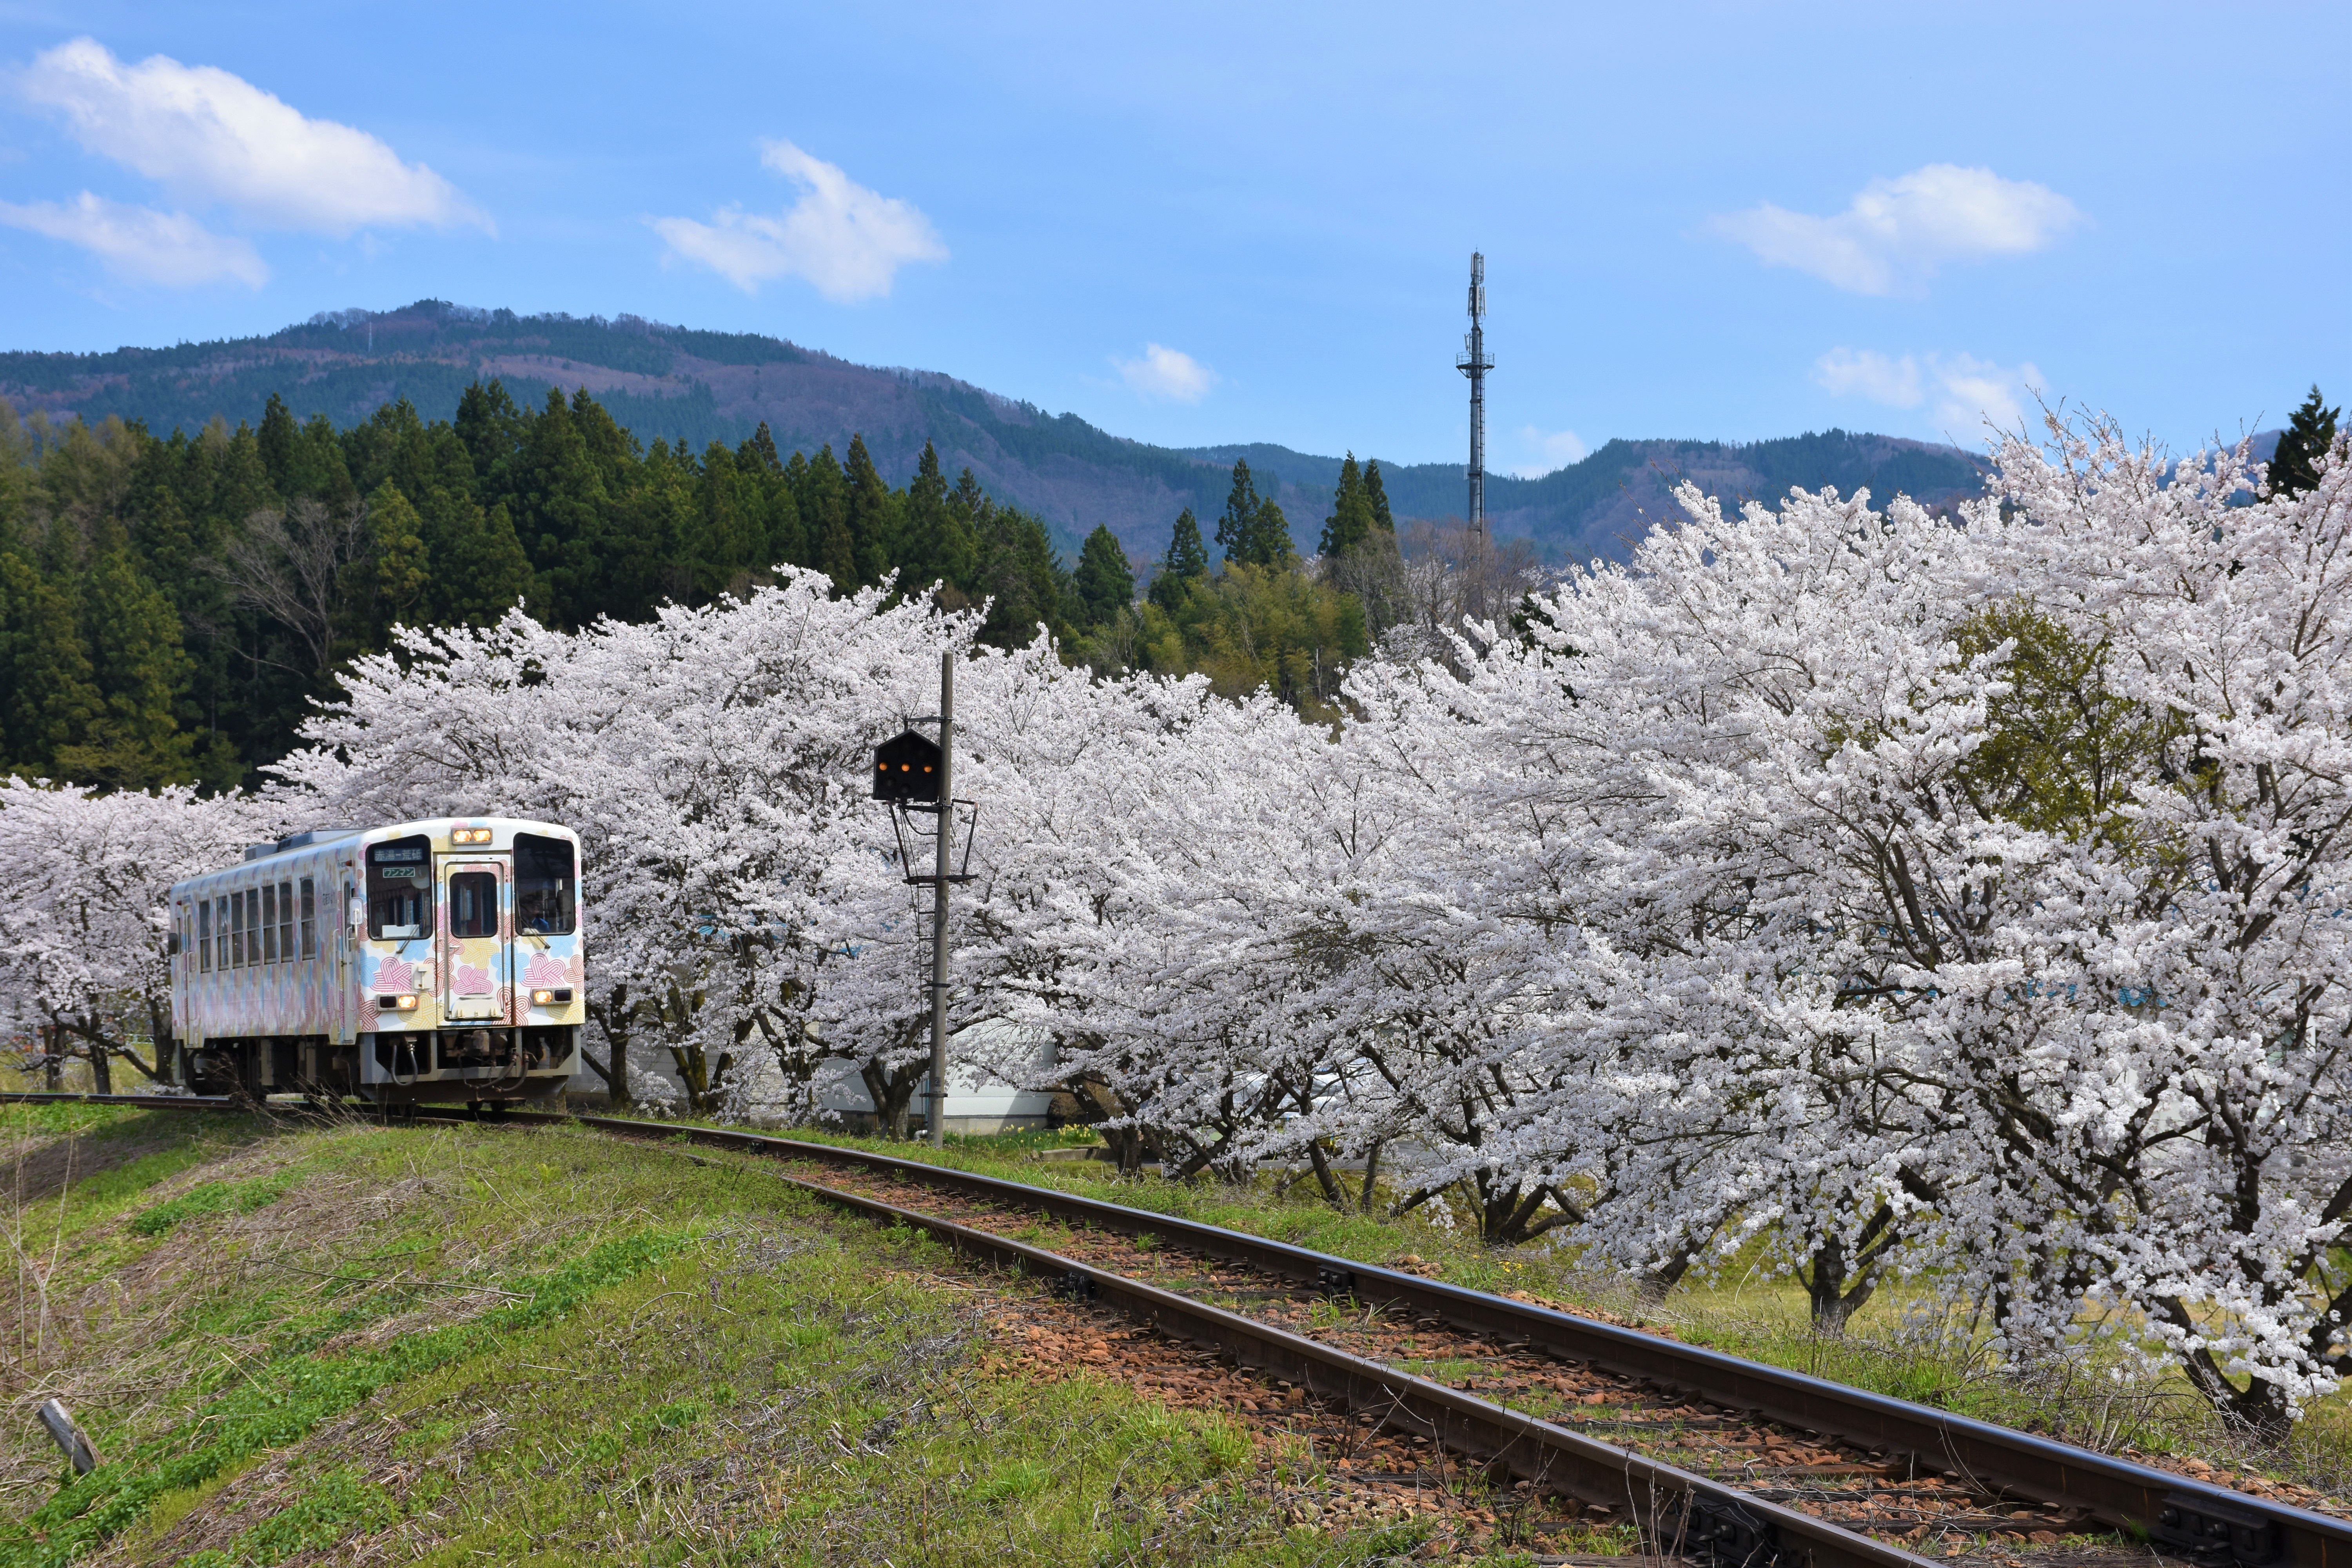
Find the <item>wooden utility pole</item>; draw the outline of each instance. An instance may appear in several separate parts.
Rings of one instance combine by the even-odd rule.
[[[940,725],[940,766],[935,864],[931,996],[930,1141],[935,1149],[943,1147],[948,1087],[947,1055],[948,934],[951,833],[953,825],[952,762],[953,651],[941,653]]]

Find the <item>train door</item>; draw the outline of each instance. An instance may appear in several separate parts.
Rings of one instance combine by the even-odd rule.
[[[505,918],[507,869],[499,860],[488,858],[448,858],[441,861],[441,900],[446,917],[442,925],[440,964],[442,1017],[448,1022],[507,1023],[509,1010],[501,992],[511,972],[509,959],[509,928]]]
[[[335,1044],[351,1044],[358,1037],[357,998],[361,984],[356,950],[362,919],[356,886],[351,875],[346,871],[341,879],[338,918],[332,931],[331,973],[336,997],[332,1012]]]

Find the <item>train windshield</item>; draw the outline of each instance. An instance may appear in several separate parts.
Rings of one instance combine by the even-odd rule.
[[[430,841],[421,835],[373,846],[367,850],[367,898],[369,935],[377,939],[403,940],[426,937],[432,935],[432,875]]]
[[[575,928],[577,871],[573,846],[564,839],[518,833],[513,842],[516,931],[552,934],[571,933]]]

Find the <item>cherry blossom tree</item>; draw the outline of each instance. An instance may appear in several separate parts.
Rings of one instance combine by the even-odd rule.
[[[282,793],[383,818],[494,809],[561,820],[582,833],[592,994],[602,1015],[663,1054],[691,1110],[703,1114],[790,1100],[827,1055],[872,1053],[867,1038],[832,1047],[808,1031],[822,975],[847,958],[856,925],[839,915],[892,883],[886,824],[866,798],[866,750],[930,700],[921,688],[940,647],[968,644],[974,617],[936,615],[926,598],[896,603],[879,587],[835,599],[821,574],[786,571],[776,585],[701,609],[666,608],[646,624],[601,623],[572,635],[544,628],[517,611],[492,628],[405,631],[394,653],[357,661],[343,681],[348,694],[306,724],[307,747],[279,765]]]
[[[152,1082],[167,1077],[175,1044],[171,1022],[168,889],[181,879],[236,862],[247,843],[283,831],[268,805],[238,796],[203,797],[186,787],[116,793],[0,776],[0,871],[10,895],[0,913],[0,1012],[16,1030],[38,1034],[52,1055],[88,1059],[98,1092],[113,1092],[112,1064],[121,1059]],[[150,1042],[143,1057],[133,1037]]]
[[[1549,932],[1548,967],[1527,975],[1539,1026],[1511,1054],[1529,1079],[1552,1084],[1491,1163],[1591,1196],[1580,1237],[1654,1269],[1758,1236],[1801,1274],[1832,1326],[1884,1266],[1935,1264],[1940,1284],[1989,1308],[2008,1353],[2027,1360],[2108,1334],[2170,1353],[2217,1404],[2269,1432],[2346,1371],[2336,1245],[2351,1198],[2343,1157],[2344,485],[2336,464],[2309,494],[2243,506],[2243,455],[2182,463],[2053,421],[2047,450],[2016,439],[1998,452],[2000,497],[1951,521],[1823,493],[1727,520],[1695,492],[1624,569],[1582,574],[1538,605],[1523,641],[1498,640],[1464,681],[1501,743],[1478,792],[1529,847],[1484,890]]]

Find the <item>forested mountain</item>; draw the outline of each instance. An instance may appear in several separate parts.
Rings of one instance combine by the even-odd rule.
[[[132,787],[184,780],[232,787],[286,752],[300,720],[353,656],[387,647],[394,626],[487,626],[518,602],[553,626],[647,619],[664,603],[699,606],[759,585],[777,564],[817,568],[840,586],[940,584],[948,606],[988,603],[987,640],[1025,645],[1042,624],[1094,668],[1199,671],[1236,697],[1265,685],[1307,714],[1328,715],[1347,664],[1399,623],[1436,624],[1507,589],[1448,578],[1442,529],[1424,541],[1399,525],[1457,514],[1461,470],[1448,464],[1398,468],[1262,447],[1177,450],[1130,442],[938,374],[866,369],[768,338],[604,321],[472,311],[429,300],[394,313],[347,312],[257,340],[88,355],[0,354],[0,771]],[[1828,484],[1938,499],[1974,481],[1969,463],[1947,448],[1835,432],[1737,447],[1700,442],[1617,442],[1551,476],[1489,481],[1496,535],[1528,542],[1486,566],[1615,552],[1684,476],[1729,498]],[[1174,559],[1147,599],[1136,595],[1154,563]]]
[[[863,367],[771,337],[693,331],[633,319],[525,316],[424,300],[394,312],[342,311],[261,338],[95,354],[0,353],[0,394],[21,412],[140,421],[158,434],[199,429],[214,418],[257,425],[269,396],[279,395],[299,423],[319,415],[346,429],[403,398],[426,421],[453,418],[467,386],[497,376],[523,406],[540,406],[549,387],[586,392],[646,445],[663,437],[699,453],[714,440],[736,447],[765,424],[779,451],[843,449],[859,433],[879,474],[895,485],[909,479],[928,442],[948,474],[968,468],[990,496],[1038,516],[1066,557],[1097,525],[1107,525],[1137,561],[1160,557],[1180,510],[1212,516],[1225,499],[1233,461],[1245,457],[1263,492],[1295,516],[1318,516],[1338,481],[1341,459],[1261,445],[1173,450],[1114,437],[1069,414],[1055,416],[937,373]],[[1537,479],[1491,476],[1487,501],[1497,535],[1526,538],[1550,562],[1615,553],[1641,513],[1660,514],[1674,479],[1687,477],[1724,498],[1777,497],[1791,485],[1867,488],[1883,499],[1899,490],[1930,501],[1975,489],[1976,465],[1957,448],[1833,431],[1741,446],[1701,441],[1611,441],[1580,463]],[[1382,465],[1399,519],[1458,517],[1465,486],[1459,464]]]

